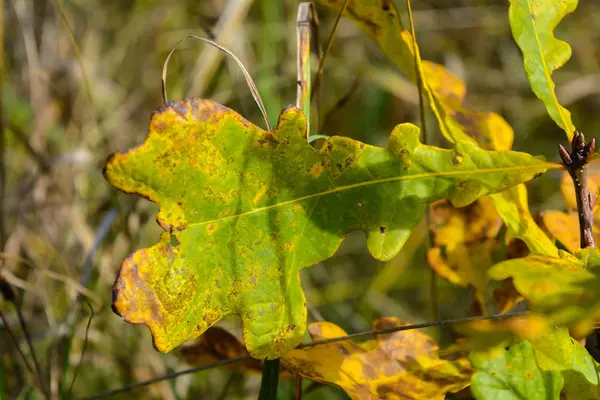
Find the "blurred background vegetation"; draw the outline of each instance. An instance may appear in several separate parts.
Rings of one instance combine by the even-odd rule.
[[[102,177],[102,167],[109,153],[133,147],[144,141],[151,112],[161,104],[161,71],[164,58],[177,41],[190,34],[213,38],[236,53],[255,79],[273,123],[282,107],[296,100],[296,0],[214,0],[169,2],[157,0],[106,1],[64,0],[4,0],[3,100],[5,188],[0,259],[1,276],[16,288],[43,373],[47,374],[54,397],[66,394],[81,356],[90,312],[83,299],[94,308],[86,351],[73,391],[76,398],[188,367],[176,350],[166,356],[153,350],[147,328],[126,324],[111,311],[111,287],[123,258],[135,249],[155,243],[161,230],[155,222],[156,206],[140,198],[116,192]],[[421,0],[413,2],[415,24],[423,58],[439,62],[466,81],[468,90],[466,105],[475,110],[499,112],[515,129],[515,149],[558,159],[556,148],[565,138],[528,86],[520,52],[509,33],[507,0]],[[329,320],[352,332],[370,329],[373,318],[393,315],[413,323],[473,315],[471,291],[438,279],[439,315],[432,315],[430,279],[431,271],[425,260],[426,228],[421,223],[400,255],[388,263],[377,262],[368,255],[363,234],[351,235],[334,258],[303,271],[302,278],[308,301],[310,321]],[[402,122],[419,123],[417,91],[349,20],[342,19],[324,70],[320,101],[313,111],[316,130],[311,134],[343,135],[383,147],[392,128]],[[562,104],[572,112],[574,124],[592,137],[600,128],[600,1],[580,0],[579,8],[558,27],[556,35],[573,46],[572,60],[553,75]],[[194,96],[210,98],[233,108],[261,127],[265,125],[236,64],[200,42],[188,41],[175,54],[169,66],[168,94],[171,99]],[[244,375],[231,369],[214,369],[136,390],[120,397],[183,399],[255,398],[261,377]],[[4,325],[0,325],[0,398],[41,398],[6,334]],[[529,184],[531,209],[564,208],[558,185],[560,175],[552,172]],[[318,7],[321,39],[324,45],[336,15],[332,10]],[[14,306],[0,300],[1,309],[26,350]],[[344,398],[340,391],[315,385],[304,399]],[[436,132],[434,119],[428,119],[431,143],[447,146]],[[291,398],[294,380],[282,381],[280,398]],[[239,320],[232,317],[219,324],[239,335]],[[442,330],[441,342],[452,340],[451,330]],[[406,22],[404,1],[396,1],[403,18]]]

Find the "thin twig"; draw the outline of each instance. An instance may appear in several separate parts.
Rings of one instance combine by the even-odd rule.
[[[71,25],[66,15],[63,2],[62,0],[55,0],[62,21],[68,32],[68,36],[74,51],[75,51],[75,55],[81,71],[84,88],[89,99],[93,104],[94,98],[92,94],[90,82],[87,75],[83,62],[80,48],[75,38],[75,35]]]
[[[34,380],[38,380],[35,373],[27,358],[21,348],[17,339],[9,325],[4,313],[0,309],[0,320],[3,322],[4,328],[13,342],[25,365],[27,369],[34,378]]]
[[[15,137],[25,148],[25,149],[38,165],[39,168],[42,173],[47,174],[51,171],[51,165],[46,159],[44,155],[35,150],[31,145],[24,131],[18,126],[8,121],[8,127]]]
[[[296,374],[295,381],[294,396],[294,400],[302,400],[302,393],[303,395],[302,386],[302,377],[300,374]]]
[[[320,60],[315,77],[315,81],[313,86],[311,90],[311,97],[313,97],[315,92],[319,86],[321,82],[321,78],[326,58],[330,50],[340,21],[347,7],[349,0],[345,0],[335,20],[327,42],[325,50],[320,58]]]
[[[338,99],[334,105],[324,116],[319,128],[322,133],[326,133],[326,128],[330,121],[333,115],[340,109],[346,105],[346,104],[356,92],[359,87],[360,81],[359,77],[357,76],[349,89],[342,97]]]
[[[82,364],[88,342],[88,335],[92,320],[94,316],[94,311],[90,303],[84,300],[85,304],[89,307],[91,313],[86,326],[85,337],[81,354],[79,362],[75,369],[72,381],[66,396],[66,399],[70,399],[74,385],[80,370]]]
[[[39,363],[31,337],[19,303],[15,300],[12,302],[16,309],[19,322],[22,330],[23,330],[30,353],[34,363],[35,369],[39,378],[39,383],[44,394],[46,398],[50,398],[49,392],[47,391],[43,382],[43,378],[44,376],[42,372],[41,366]]]
[[[594,218],[593,213],[594,201],[588,189],[587,182],[587,165],[592,161],[595,148],[595,138],[586,144],[583,133],[575,132],[571,144],[571,153],[567,152],[563,146],[559,144],[559,153],[568,172],[573,180],[578,212],[580,233],[580,247],[584,248],[588,247],[595,248],[593,232],[593,226]],[[600,329],[596,328],[590,335],[586,337],[586,348],[597,361],[599,356],[597,350],[600,333]]]
[[[571,144],[571,153],[568,153],[562,145],[559,145],[559,153],[567,170],[573,181],[575,190],[578,212],[580,232],[580,245],[582,249],[588,247],[595,248],[593,233],[593,204],[594,202],[588,189],[587,182],[587,165],[589,161],[589,156],[593,154],[595,147],[595,138],[586,145],[583,133],[579,132],[575,132]]]
[[[166,81],[169,60],[174,52],[181,43],[187,39],[191,38],[196,39],[209,44],[218,49],[233,59],[238,64],[243,74],[250,89],[251,93],[263,116],[268,130],[272,131],[267,112],[257,88],[251,76],[239,58],[237,58],[233,52],[221,45],[211,40],[194,35],[189,35],[178,41],[169,53],[163,65],[162,74],[162,95],[163,105],[168,102],[167,98]]]
[[[3,251],[6,240],[5,220],[4,216],[5,206],[5,198],[6,194],[5,190],[6,186],[5,151],[5,135],[3,109],[4,108],[3,99],[4,88],[3,84],[4,72],[4,12],[3,13],[4,7],[3,0],[0,0],[0,251]]]
[[[9,335],[13,340],[26,365],[27,368],[32,375],[36,384],[42,392],[46,398],[50,398],[49,391],[48,393],[43,382],[43,376],[41,367],[36,356],[35,350],[24,318],[22,314],[21,308],[14,291],[9,283],[0,276],[0,293],[4,300],[13,304],[17,312],[19,322],[25,336],[34,364],[36,373],[32,369],[16,340],[16,338],[12,332],[3,313],[0,310],[0,317],[2,320]]]
[[[320,340],[305,344],[300,344],[296,349],[302,349],[337,342],[353,339],[361,338],[403,331],[446,325],[454,323],[463,323],[481,320],[503,319],[511,317],[528,315],[527,311],[522,312],[517,312],[484,316],[467,317],[426,323],[416,324],[357,333],[329,339]],[[206,365],[192,368],[168,374],[148,380],[124,386],[120,388],[97,393],[91,396],[83,398],[83,400],[88,400],[111,396],[117,394],[130,391],[137,388],[170,379],[176,378],[180,376],[240,362],[253,359],[248,355],[238,357],[219,361]]]

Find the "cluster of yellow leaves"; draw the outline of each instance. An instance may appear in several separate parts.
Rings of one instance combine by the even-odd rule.
[[[446,357],[440,357],[438,347],[433,339],[425,334],[416,330],[407,330],[388,334],[379,335],[374,339],[360,343],[349,340],[319,345],[310,348],[290,350],[281,360],[284,373],[297,374],[309,379],[342,388],[352,399],[372,399],[389,398],[442,400],[448,392],[457,392],[469,385],[472,373],[469,361],[459,353]],[[243,345],[232,335],[222,329],[212,327],[200,338],[182,350],[184,357],[189,364],[203,364],[209,361],[216,361],[248,354]],[[346,332],[334,324],[327,322],[311,323],[308,330],[313,341],[335,338],[345,336]],[[398,327],[407,325],[397,318],[387,317],[374,321],[373,330]],[[240,366],[243,371],[257,371],[261,369],[260,361],[250,360]]]
[[[485,314],[487,309],[485,299],[488,283],[487,270],[493,265],[492,252],[498,247],[497,236],[502,225],[502,221],[499,216],[490,197],[483,197],[468,206],[459,209],[454,207],[448,201],[439,201],[431,205],[431,229],[433,233],[433,247],[428,250],[427,258],[432,268],[441,276],[458,285],[466,286],[470,285],[475,288],[475,297]]]

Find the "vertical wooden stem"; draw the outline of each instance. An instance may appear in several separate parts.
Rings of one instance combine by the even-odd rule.
[[[563,146],[559,144],[559,152],[564,164],[573,180],[577,204],[580,230],[580,248],[595,247],[592,229],[593,225],[593,201],[587,186],[587,169],[588,157],[594,152],[595,146],[595,139],[592,139],[587,145],[583,134],[579,132],[575,132],[571,145],[571,153],[567,152]]]
[[[311,95],[310,52],[310,34],[313,9],[312,3],[301,3],[298,9],[297,26],[297,95],[296,106],[301,109],[305,116],[307,121],[307,130],[306,134],[307,140],[310,135],[310,111],[311,103],[310,99]]]

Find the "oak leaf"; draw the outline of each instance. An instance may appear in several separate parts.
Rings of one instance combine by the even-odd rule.
[[[160,205],[157,221],[165,230],[156,246],[136,251],[124,261],[114,288],[113,308],[129,322],[146,324],[151,330],[155,347],[163,353],[198,336],[227,314],[238,314],[242,318],[244,343],[254,358],[277,358],[297,345],[305,331],[306,319],[305,298],[299,282],[299,270],[332,256],[349,232],[365,231],[369,251],[377,259],[388,260],[397,254],[424,213],[426,204],[446,197],[457,207],[465,206],[480,197],[529,180],[555,165],[527,154],[510,151],[485,151],[469,141],[458,142],[454,149],[448,150],[420,144],[418,128],[410,124],[398,125],[392,132],[387,149],[368,145],[348,138],[332,137],[317,152],[305,141],[306,121],[299,109],[289,107],[282,112],[277,128],[271,132],[262,131],[233,111],[211,101],[190,99],[168,103],[153,114],[146,142],[137,148],[110,156],[104,171],[107,180],[122,191],[141,195]]]
[[[522,341],[511,346],[492,357],[481,354],[472,354],[470,359],[474,367],[478,372],[473,375],[471,389],[476,399],[492,399],[515,400],[525,399],[532,400],[559,400],[564,381],[562,375],[556,371],[544,371],[537,364],[533,347],[528,341]]]
[[[524,58],[524,66],[532,89],[538,98],[542,100],[551,118],[566,132],[568,139],[572,140],[575,129],[572,123],[570,112],[560,104],[554,89],[555,85],[551,77],[552,72],[565,64],[571,58],[571,48],[566,42],[558,40],[554,37],[553,31],[560,21],[568,14],[574,11],[577,6],[578,0],[510,0],[509,19],[513,37],[522,51]]]
[[[353,399],[416,399],[443,400],[448,392],[454,393],[468,386],[471,375],[470,365],[465,358],[458,356],[451,360],[439,357],[437,344],[427,335],[416,330],[408,330],[378,336],[374,339],[359,343],[348,340],[340,342],[319,345],[308,349],[291,350],[282,359],[282,364],[286,370],[312,380],[340,387]],[[309,325],[309,332],[313,341],[338,337],[347,335],[342,329],[328,321]],[[407,325],[397,318],[387,317],[374,322],[373,329],[381,329]]]
[[[555,327],[550,332],[531,341],[535,351],[537,362],[541,369],[547,371],[557,371],[561,373],[564,379],[564,386],[562,392],[567,400],[591,400],[600,399],[600,365],[592,357],[585,348],[571,337],[567,329]]]
[[[475,290],[475,298],[485,313],[486,307],[486,294],[488,286],[487,270],[493,265],[492,253],[497,246],[496,237],[502,225],[502,221],[499,216],[490,197],[483,197],[468,206],[461,208],[456,208],[446,201],[440,201],[432,204],[430,215],[431,224],[430,228],[433,233],[433,247],[428,250],[427,256],[429,264],[438,274],[453,283],[464,286],[473,286]]]
[[[595,249],[588,248],[577,252],[575,256],[563,251],[559,252],[559,258],[533,254],[523,258],[510,260],[497,264],[489,270],[490,279],[502,280],[511,277],[515,286],[527,301],[531,312],[531,316],[540,316],[546,319],[550,325],[565,326],[569,328],[572,335],[577,338],[583,337],[593,329],[600,318],[600,294],[597,289],[600,285],[600,253]]]

